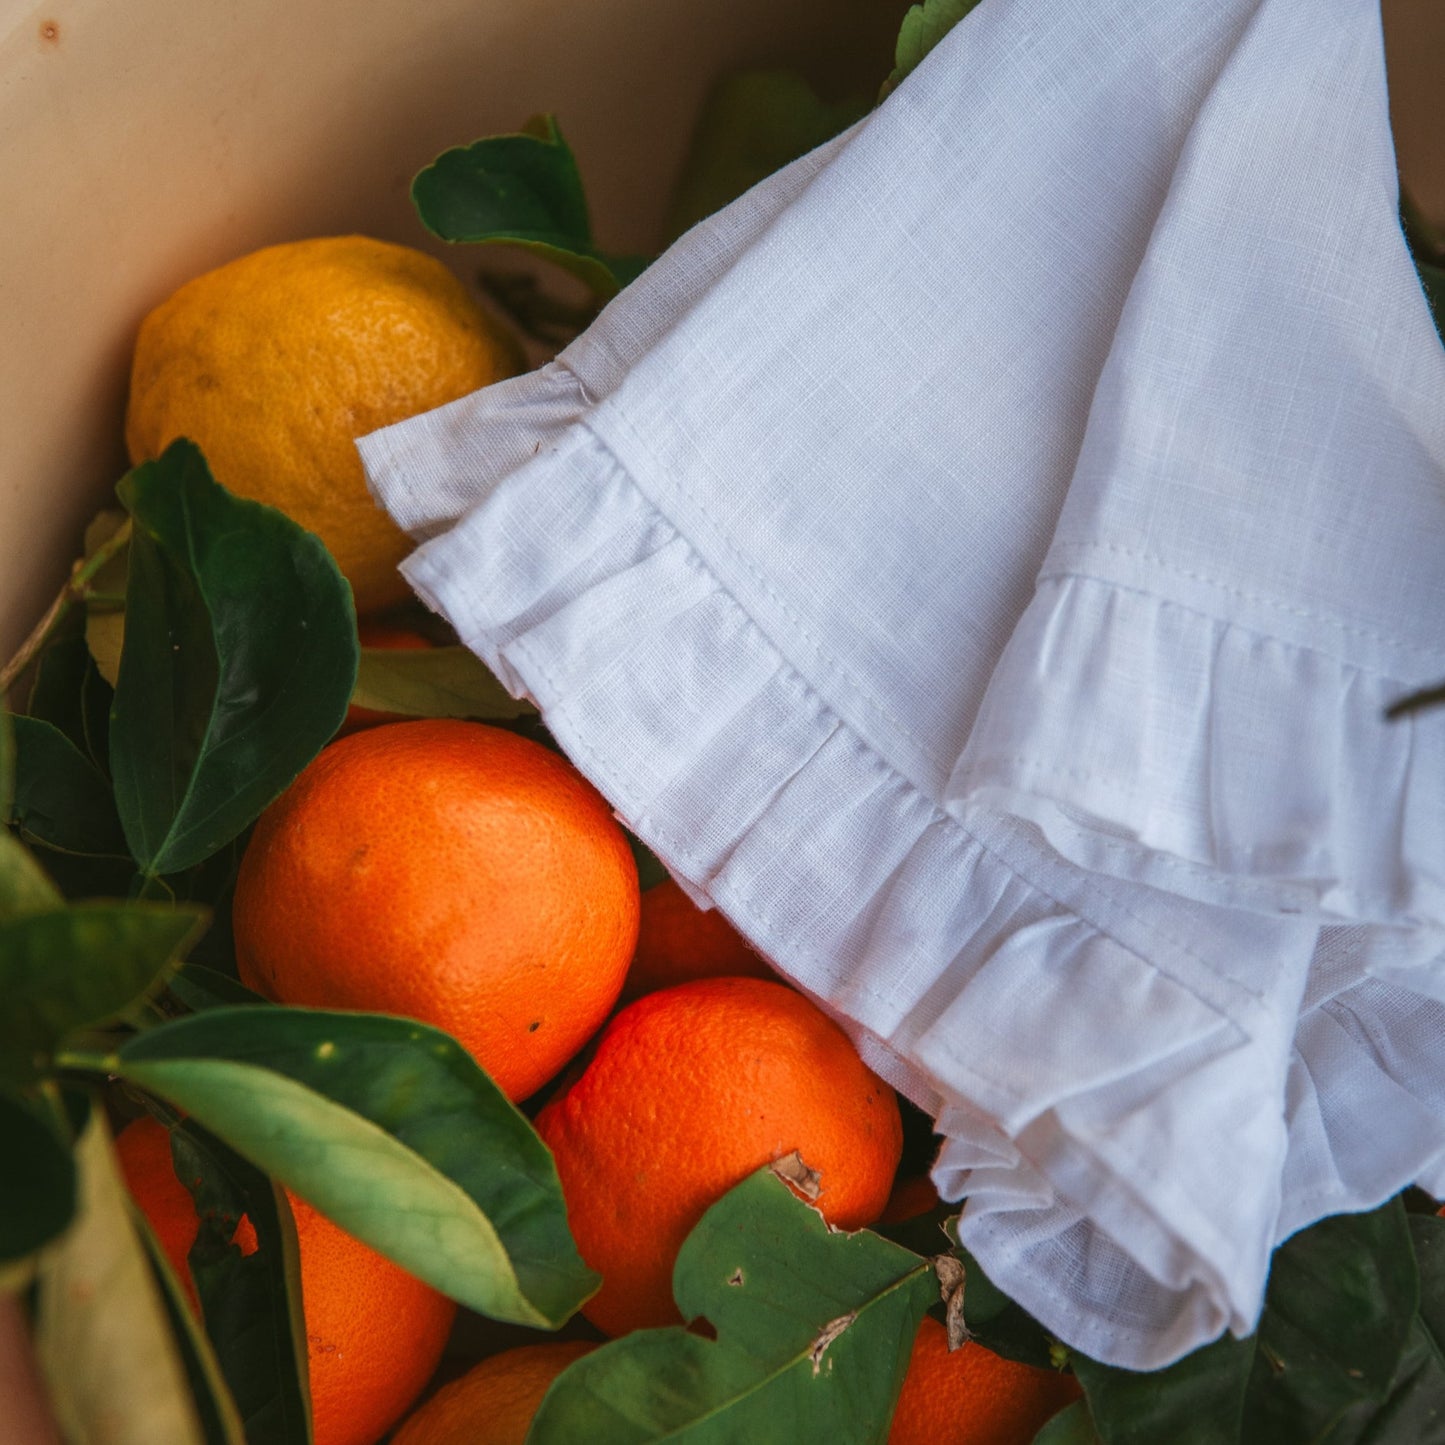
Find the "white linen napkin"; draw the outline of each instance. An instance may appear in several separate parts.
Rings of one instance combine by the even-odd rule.
[[[1257,1320],[1272,1246],[1323,1214],[1371,1208],[1413,1180],[1445,1193],[1445,713],[1386,723],[1386,704],[1445,675],[1445,360],[1400,232],[1377,0],[985,0],[872,116],[683,237],[551,366],[363,439],[361,450],[377,496],[421,543],[403,572],[514,691],[532,696],[564,747],[666,864],[848,1027],[872,1065],[937,1116],[946,1139],[934,1178],[966,1207],[960,1234],[994,1280],[1069,1344],[1112,1364],[1149,1369]]]

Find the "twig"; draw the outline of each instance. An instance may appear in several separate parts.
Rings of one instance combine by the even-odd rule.
[[[71,605],[88,597],[88,584],[99,571],[129,543],[132,528],[130,518],[126,520],[90,557],[76,560],[72,566],[71,575],[15,653],[0,670],[0,699],[5,695],[42,648]]]

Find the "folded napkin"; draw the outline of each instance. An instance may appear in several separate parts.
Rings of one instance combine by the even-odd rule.
[[[665,863],[848,1028],[869,1062],[940,1121],[939,1188],[966,1203],[960,1234],[994,1280],[1069,1344],[1114,1365],[1153,1368],[1258,1317],[1272,1246],[1321,1215],[1371,1208],[1414,1180],[1445,1194],[1445,712],[1385,722],[1388,703],[1445,675],[1445,359],[1400,231],[1377,0],[985,0],[870,117],[684,236],[551,365],[363,440],[375,494],[420,543],[403,572],[514,691],[534,698],[561,744]]]

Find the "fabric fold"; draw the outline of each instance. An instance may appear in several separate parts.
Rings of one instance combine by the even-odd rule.
[[[1069,1344],[1112,1364],[1152,1369],[1258,1317],[1272,1246],[1324,1213],[1371,1207],[1415,1178],[1445,1189],[1445,846],[1438,840],[1445,720],[1386,725],[1382,706],[1444,673],[1445,363],[1399,237],[1377,12],[1371,0],[1240,0],[1183,10],[1145,0],[983,0],[874,115],[684,236],[551,365],[360,442],[375,494],[420,543],[404,575],[515,694],[531,696],[562,746],[669,868],[849,1029],[867,1061],[940,1121],[939,1188],[966,1203],[960,1233],[992,1278]]]

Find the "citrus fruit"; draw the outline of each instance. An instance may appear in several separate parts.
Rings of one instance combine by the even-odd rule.
[[[1073,1376],[1007,1360],[973,1341],[950,1353],[945,1326],[926,1316],[918,1330],[888,1436],[888,1445],[1029,1445],[1045,1422],[1082,1394]]]
[[[432,644],[427,638],[414,630],[372,622],[358,625],[358,640],[362,648],[400,651],[423,650],[430,648]],[[381,723],[402,720],[397,714],[360,706],[353,703],[349,706],[340,730],[344,734]]]
[[[436,1026],[457,1037],[512,1100],[525,1098],[561,1068],[603,1022],[617,998],[635,943],[639,903],[636,867],[624,834],[602,797],[562,756],[502,728],[452,719],[386,724],[330,743],[260,818],[243,858],[234,894],[233,923],[240,978],[251,988],[285,1004],[398,1013]]]
[[[584,1315],[608,1335],[679,1320],[671,1291],[672,1267],[684,1238],[709,1206],[752,1171],[795,1150],[819,1177],[816,1203],[831,1224],[857,1228],[875,1219],[887,1201],[903,1143],[896,1095],[864,1066],[846,1035],[811,1002],[781,983],[749,978],[699,980],[650,994],[623,1009],[604,1030],[584,1071],[542,1109],[535,1126],[554,1153],[574,1237],[584,1259],[604,1277],[600,1291],[581,1308]]]
[[[173,439],[184,435],[200,446],[217,480],[235,493],[276,506],[323,540],[352,586],[358,611],[378,609],[410,595],[396,567],[411,545],[369,495],[354,439],[374,429],[441,405],[521,369],[517,345],[486,315],[445,265],[420,251],[358,236],[307,239],[254,251],[184,284],[141,323],[132,365],[125,438],[133,463],[158,456]]]
[[[482,1361],[464,1376],[446,1385],[404,1422],[393,1437],[391,1445],[524,1445],[527,1431],[551,1382],[571,1363],[597,1347],[589,1342],[547,1342],[513,1348]]]
[[[360,1242],[288,1191],[297,1234],[311,1395],[316,1445],[372,1445],[422,1391],[441,1358],[455,1313],[454,1303]],[[153,1119],[142,1118],[127,1126],[116,1138],[117,1150],[128,1188],[150,1223],[172,1267],[196,1301],[187,1256],[200,1228],[191,1194],[174,1174],[168,1131]],[[247,1254],[255,1248],[255,1231],[243,1217],[235,1239]]]
[[[763,959],[717,910],[701,910],[671,877],[642,893],[639,935],[636,952],[624,984],[623,999],[629,1000],[665,987],[704,977],[731,976],[775,977]]]
[[[939,1205],[940,1198],[930,1177],[926,1175],[901,1175],[895,1181],[888,1203],[876,1221],[881,1224],[901,1223],[928,1213]]]

